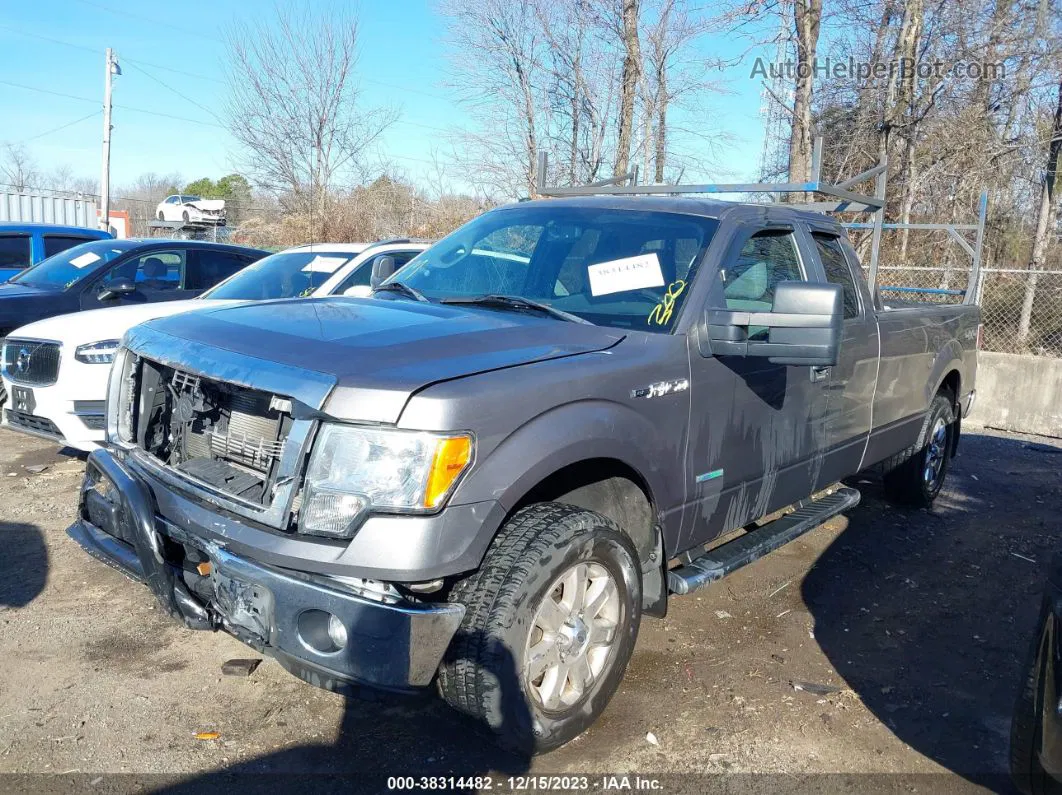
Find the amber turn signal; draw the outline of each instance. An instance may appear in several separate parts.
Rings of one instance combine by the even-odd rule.
[[[454,483],[471,461],[472,453],[472,439],[467,436],[456,436],[439,440],[434,455],[424,495],[424,508],[435,508],[441,505]]]

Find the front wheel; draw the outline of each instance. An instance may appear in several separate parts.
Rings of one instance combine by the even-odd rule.
[[[165,216],[163,211],[159,210],[157,213],[157,220],[161,221],[165,221]]]
[[[901,462],[891,467],[887,463],[884,481],[886,496],[894,502],[914,507],[929,507],[940,492],[947,474],[958,428],[953,401],[945,392],[938,392],[931,403],[919,440],[918,448],[900,454]]]
[[[585,731],[603,711],[619,685],[635,644],[641,615],[641,578],[637,555],[628,537],[606,517],[571,506],[546,502],[526,508],[514,515],[503,527],[489,549],[479,570],[455,586],[449,598],[466,606],[466,615],[439,671],[440,694],[454,708],[490,725],[502,745],[522,752],[539,753],[555,749]]]

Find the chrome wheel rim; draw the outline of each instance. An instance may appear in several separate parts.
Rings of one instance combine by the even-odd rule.
[[[579,702],[595,683],[605,675],[610,664],[622,610],[620,595],[616,580],[606,566],[593,562],[579,562],[564,571],[547,590],[532,619],[524,658],[523,677],[526,690],[542,709],[549,711],[564,710]]]
[[[947,426],[943,418],[938,418],[932,428],[926,453],[923,476],[926,487],[931,490],[938,488],[947,452]]]

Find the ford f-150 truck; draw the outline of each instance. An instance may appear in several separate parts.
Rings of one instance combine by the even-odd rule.
[[[128,332],[111,371],[107,423],[111,448],[90,454],[78,517],[69,532],[86,550],[147,583],[166,611],[190,627],[226,630],[312,683],[346,693],[363,686],[404,691],[436,683],[445,701],[491,726],[504,743],[536,751],[553,749],[588,728],[617,689],[635,644],[641,616],[664,616],[669,598],[710,583],[858,503],[858,492],[837,482],[872,466],[883,471],[886,493],[907,505],[926,506],[938,495],[957,445],[961,419],[972,403],[980,316],[976,306],[890,305],[869,289],[842,227],[825,216],[780,205],[756,206],[686,198],[600,196],[526,202],[490,211],[458,229],[378,285],[373,297],[280,301],[160,318]]]

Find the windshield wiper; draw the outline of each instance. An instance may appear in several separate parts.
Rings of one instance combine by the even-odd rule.
[[[439,301],[445,304],[464,304],[486,306],[511,309],[518,311],[536,311],[561,320],[583,324],[594,325],[583,318],[548,305],[525,297],[499,294],[488,294],[480,296],[445,298]]]
[[[372,293],[383,292],[395,292],[420,302],[430,302],[430,299],[418,290],[400,281],[382,283],[373,289]]]

